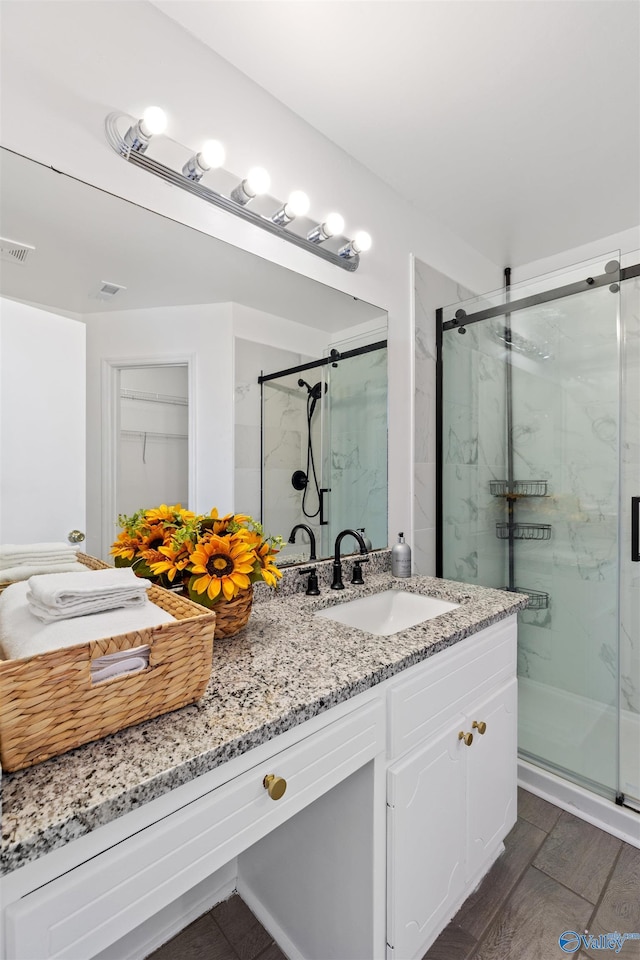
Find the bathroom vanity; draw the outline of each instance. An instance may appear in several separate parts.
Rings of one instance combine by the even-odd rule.
[[[2,960],[142,957],[236,889],[290,958],[420,958],[494,861],[516,817],[516,613],[527,601],[522,596],[419,576],[399,582],[383,571],[369,576],[365,585],[309,597],[299,594],[256,601],[249,625],[240,635],[215,643],[212,679],[203,701],[3,778]],[[424,622],[384,637],[314,615],[322,608],[393,588],[438,598],[460,605]]]

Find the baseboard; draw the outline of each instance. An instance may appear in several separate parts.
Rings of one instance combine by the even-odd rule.
[[[239,876],[237,880],[237,891],[239,895],[274,940],[282,952],[290,960],[306,960],[295,943],[289,937],[284,930],[253,892],[250,886]]]
[[[518,759],[518,785],[525,789],[635,847],[640,849],[640,815],[634,811],[618,805],[560,777],[524,760]]]
[[[198,884],[157,914],[150,918],[135,929],[95,956],[92,960],[142,960],[220,902],[232,895],[236,888],[237,863],[235,859],[218,871]]]

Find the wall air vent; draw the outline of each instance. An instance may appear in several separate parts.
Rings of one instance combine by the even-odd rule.
[[[0,260],[20,264],[24,264],[30,252],[35,250],[35,246],[0,237]]]

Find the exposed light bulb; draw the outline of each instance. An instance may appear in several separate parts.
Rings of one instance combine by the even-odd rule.
[[[141,123],[143,124],[143,132],[147,132],[148,136],[158,135],[162,134],[166,130],[168,122],[166,113],[162,108],[155,106],[150,106],[144,111]]]
[[[208,170],[222,166],[225,159],[225,150],[222,144],[216,140],[209,140],[204,143],[200,152],[190,158],[184,166],[182,170],[183,175],[194,181],[198,182]]]
[[[310,205],[310,200],[306,193],[300,190],[294,190],[290,195],[285,206],[286,213],[292,219],[301,216],[305,216],[308,212]]]
[[[310,204],[309,197],[303,191],[295,190],[290,194],[286,203],[270,217],[273,222],[280,225],[286,225],[299,216],[303,216],[308,212]]]
[[[307,239],[312,242],[317,243],[321,243],[335,235],[342,234],[345,226],[343,217],[339,213],[333,212],[328,214],[324,222],[318,225],[307,234]]]
[[[145,109],[143,117],[130,127],[124,136],[124,142],[131,151],[142,153],[146,151],[152,136],[163,133],[167,126],[167,115],[160,107],[152,106]]]
[[[270,184],[270,177],[268,173],[264,168],[258,167],[254,167],[249,172],[246,178],[231,192],[230,197],[236,202],[242,205],[246,204],[256,196],[264,194],[269,190]]]
[[[371,236],[365,231],[357,231],[352,242],[358,253],[366,252],[371,248],[372,242]]]
[[[371,248],[372,240],[370,235],[365,231],[358,231],[352,240],[348,241],[345,245],[338,250],[338,255],[344,258],[348,259],[367,251]]]

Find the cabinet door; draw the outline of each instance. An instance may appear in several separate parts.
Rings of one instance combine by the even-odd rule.
[[[465,719],[465,731],[473,732],[473,744],[464,752],[467,763],[467,862],[466,875],[468,880],[475,879],[485,863],[516,821],[517,809],[517,680],[514,678],[492,695],[478,702]],[[473,723],[486,724],[485,733],[481,735]]]
[[[390,768],[388,778],[388,941],[391,956],[404,959],[422,956],[436,933],[449,918],[450,905],[459,898],[465,883],[465,752],[469,752],[457,737],[464,721],[462,714],[426,747],[414,751],[404,760]]]

